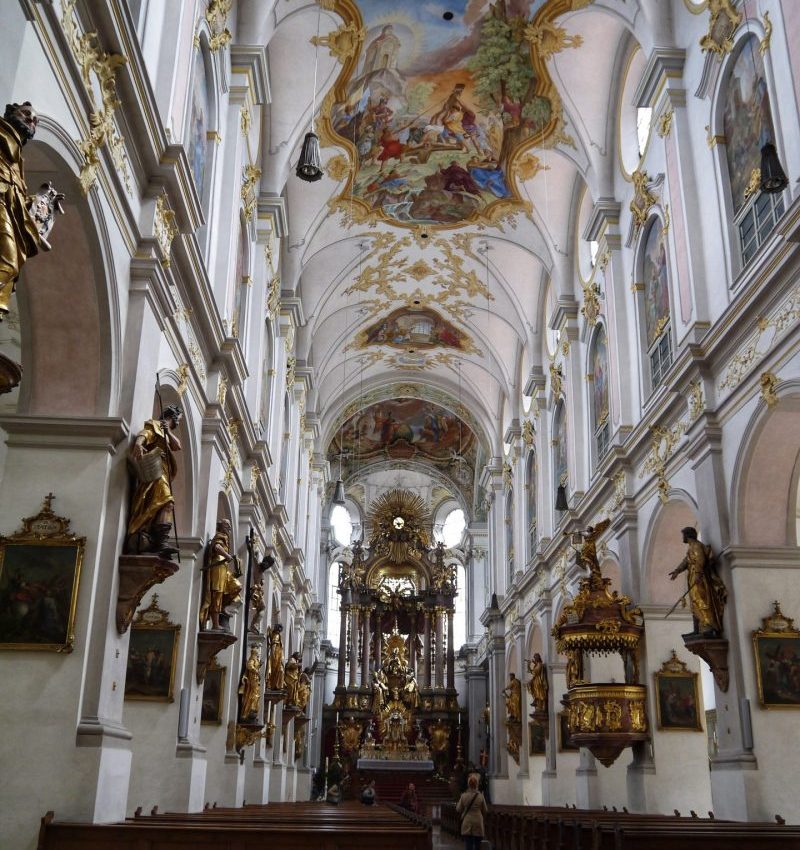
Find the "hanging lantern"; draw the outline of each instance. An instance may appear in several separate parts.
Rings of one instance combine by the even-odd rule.
[[[332,503],[333,505],[344,506],[345,504],[345,491],[343,481],[341,478],[336,481]]]
[[[557,490],[555,506],[556,510],[560,512],[568,511],[569,509],[565,487],[563,483],[559,483]]]
[[[321,167],[321,156],[319,140],[318,136],[312,132],[308,132],[305,136],[296,170],[296,176],[301,179],[308,182],[315,182],[321,179],[323,175]]]
[[[763,193],[780,193],[788,186],[788,179],[781,165],[775,145],[770,142],[766,142],[761,149],[761,171],[760,188]]]

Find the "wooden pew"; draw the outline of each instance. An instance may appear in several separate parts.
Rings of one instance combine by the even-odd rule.
[[[191,814],[169,813],[138,816],[116,824],[96,824],[56,822],[51,811],[42,820],[38,846],[39,850],[168,850],[262,850],[267,847],[277,850],[347,850],[356,847],[360,850],[432,850],[430,825],[387,806],[368,807],[355,804],[338,807],[321,804],[280,804],[230,809],[213,809]]]

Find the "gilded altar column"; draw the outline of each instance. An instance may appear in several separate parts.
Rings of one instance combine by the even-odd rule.
[[[363,632],[361,652],[361,687],[367,687],[369,683],[370,635],[370,621],[372,609],[366,606],[363,611]]]
[[[424,667],[424,687],[431,688],[431,614],[430,609],[426,608],[424,610]]]
[[[414,607],[411,617],[411,623],[409,635],[410,650],[409,655],[409,666],[411,671],[415,678],[417,677],[417,663],[416,652],[417,630],[417,619],[418,611]]]
[[[347,652],[347,629],[349,614],[349,607],[343,602],[341,606],[340,615],[340,629],[339,650],[337,680],[337,688],[344,688],[345,684],[345,679]]]
[[[455,683],[454,676],[455,672],[454,665],[454,611],[451,607],[447,612],[448,627],[447,634],[447,689],[455,689]]]
[[[375,669],[377,670],[381,668],[382,664],[382,633],[381,614],[380,610],[376,608],[375,618],[376,620],[375,648]]]
[[[357,687],[358,656],[359,630],[359,607],[354,605],[351,609],[351,623],[350,632],[351,636],[350,647],[350,658],[349,687],[353,688]]]
[[[435,613],[436,620],[435,625],[435,639],[436,643],[435,652],[435,684],[436,688],[444,688],[444,663],[443,642],[444,630],[443,621],[444,609],[437,606]]]

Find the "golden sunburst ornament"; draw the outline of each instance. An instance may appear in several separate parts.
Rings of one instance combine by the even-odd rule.
[[[405,489],[395,488],[385,493],[373,502],[370,512],[370,518],[375,529],[390,528],[402,528],[406,526],[416,530],[422,530],[430,521],[430,515],[425,500],[417,494]],[[394,524],[396,520],[402,520],[400,526]]]

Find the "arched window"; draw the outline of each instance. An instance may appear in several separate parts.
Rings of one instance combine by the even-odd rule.
[[[557,407],[554,415],[553,438],[552,442],[553,448],[553,460],[554,480],[553,493],[556,494],[558,486],[563,486],[567,495],[569,495],[568,460],[568,437],[565,405],[562,400]],[[556,511],[556,521],[559,521],[563,513]]]
[[[195,49],[194,58],[190,107],[186,141],[186,150],[190,168],[201,203],[205,209],[206,189],[209,181],[211,157],[209,147],[209,134],[213,127],[211,111],[209,76],[205,52],[202,44]]]
[[[353,531],[353,522],[350,513],[344,505],[335,505],[332,510],[330,516],[330,524],[334,539],[340,545],[345,546],[349,546],[352,541]]]
[[[289,452],[291,433],[291,414],[290,399],[288,393],[284,396],[283,427],[283,432],[280,473],[279,486],[279,492],[281,497],[281,501],[285,506],[288,487],[287,479],[288,475]]]
[[[536,551],[538,538],[537,531],[537,506],[536,502],[537,492],[537,470],[536,455],[534,451],[530,451],[528,457],[526,475],[526,505],[527,509],[526,513],[529,559],[533,557]]]
[[[230,323],[230,336],[239,339],[244,344],[246,295],[250,280],[249,271],[247,262],[248,254],[248,243],[247,232],[243,222],[240,222],[239,237],[237,248],[236,262],[232,284],[232,307]]]
[[[461,508],[457,508],[450,511],[446,516],[440,531],[434,531],[435,538],[443,542],[446,548],[454,548],[460,546],[463,541],[466,524],[464,512]]]
[[[602,324],[597,326],[590,352],[589,374],[591,378],[591,399],[592,425],[597,462],[604,456],[609,446],[610,434],[609,407],[609,374],[607,341],[605,329]]]
[[[784,197],[782,193],[764,194],[759,191],[761,148],[766,143],[776,144],[776,140],[763,61],[755,34],[741,40],[738,54],[733,61],[725,92],[723,119],[723,129],[730,190],[735,223],[738,233],[743,265],[747,265],[760,245],[772,231],[778,219],[784,212]]]
[[[505,507],[505,519],[504,517],[505,526],[506,556],[507,556],[509,581],[513,581],[515,570],[515,558],[513,528],[513,515],[514,507],[513,490],[509,488],[506,496]]]
[[[337,561],[329,566],[327,598],[327,639],[331,642],[334,647],[338,647],[340,636],[341,617],[340,604],[340,595],[338,591],[340,565]]]
[[[466,570],[462,564],[456,564],[456,579],[457,593],[454,604],[454,617],[453,626],[454,638],[453,642],[455,651],[459,650],[467,640],[467,599]]]
[[[670,296],[666,237],[660,219],[655,218],[644,236],[642,255],[642,270],[644,289],[644,324],[645,344],[650,367],[651,390],[655,390],[661,383],[672,361]]]

